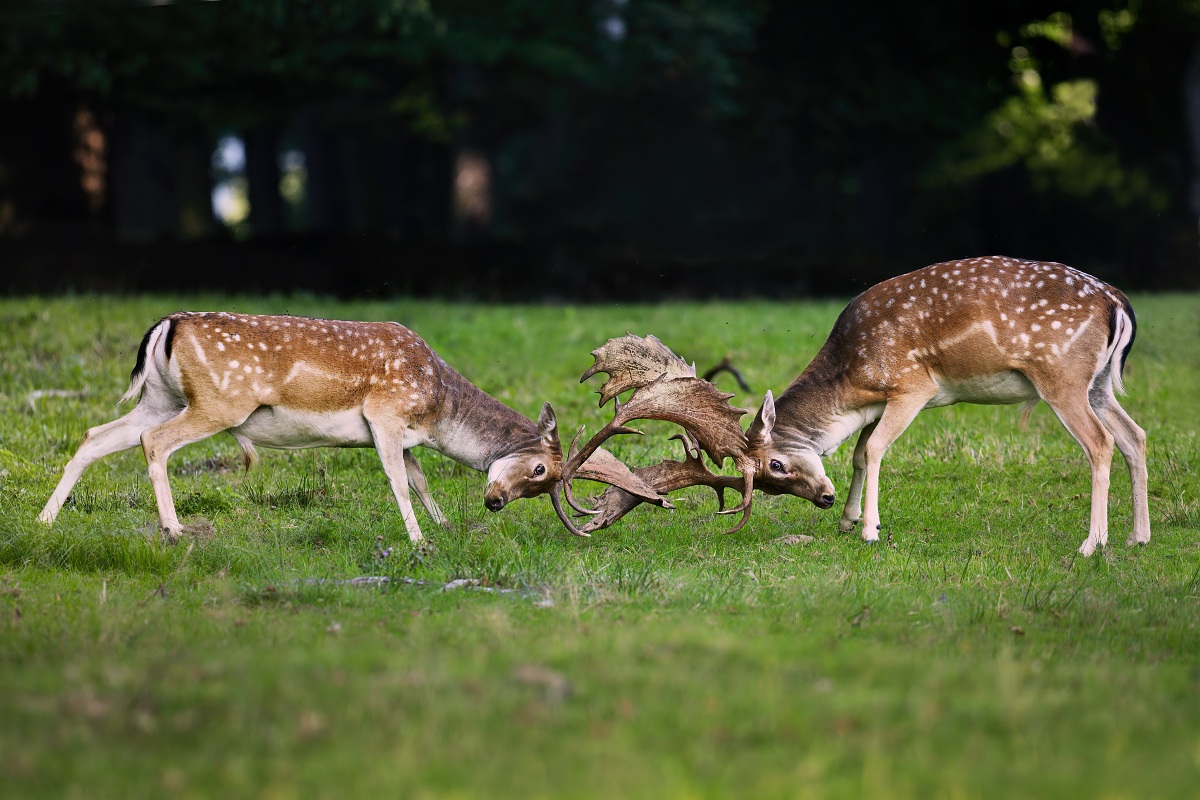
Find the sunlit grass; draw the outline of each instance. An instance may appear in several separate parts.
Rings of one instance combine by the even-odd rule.
[[[1194,420],[1200,368],[1199,301],[1191,296],[1135,297],[1140,323],[1122,403],[1149,433],[1152,542],[1145,549],[1123,547],[1131,519],[1128,475],[1119,456],[1113,464],[1110,549],[1087,560],[1074,553],[1086,534],[1089,476],[1081,450],[1043,406],[1021,431],[1016,407],[956,407],[925,413],[890,450],[883,469],[884,542],[874,547],[837,533],[837,516],[791,498],[759,497],[753,522],[731,537],[708,489],[684,492],[672,513],[644,507],[587,541],[566,535],[545,500],[518,502],[493,515],[482,507],[483,476],[427,451],[417,453],[451,525],[441,529],[417,509],[433,550],[412,550],[374,451],[268,452],[249,474],[229,436],[198,443],[172,457],[172,486],[188,536],[175,548],[154,542],[155,509],[140,452],[112,456],[89,470],[52,529],[33,521],[86,428],[114,417],[141,334],[162,314],[182,307],[398,320],[414,328],[466,377],[529,416],[550,399],[565,430],[605,421],[592,385],[578,385],[593,347],[623,332],[653,333],[701,368],[730,355],[755,389],[732,402],[755,408],[766,388],[780,391],[818,349],[841,304],[725,304],[601,307],[501,307],[423,303],[342,303],[303,297],[0,300],[0,719],[0,784],[10,796],[360,796],[381,791],[408,796],[1189,797],[1200,778],[1200,453]],[[620,442],[619,453],[637,463],[677,454],[660,429],[647,425],[649,436]],[[840,492],[849,480],[848,447],[826,463]],[[390,579],[363,587],[345,583],[365,575]]]

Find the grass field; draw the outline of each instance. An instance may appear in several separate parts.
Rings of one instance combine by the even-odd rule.
[[[482,506],[483,477],[429,451],[417,451],[451,526],[440,530],[418,509],[433,551],[413,551],[373,450],[266,451],[257,469],[245,474],[231,436],[187,447],[172,458],[172,486],[189,537],[173,548],[154,544],[156,514],[140,450],[113,456],[90,469],[52,529],[33,521],[86,428],[113,418],[142,334],[160,315],[182,308],[397,320],[417,330],[450,363],[483,389],[528,415],[552,400],[564,429],[604,422],[592,385],[578,385],[593,347],[624,332],[653,333],[701,368],[730,355],[755,389],[733,402],[756,408],[765,389],[781,390],[817,351],[841,303],[522,307],[223,297],[0,299],[0,796],[9,797],[783,797],[991,798],[996,797],[1196,798],[1200,785],[1200,297],[1134,297],[1141,324],[1126,375],[1125,407],[1148,432],[1152,541],[1145,549],[1123,546],[1131,523],[1128,475],[1119,454],[1114,461],[1109,550],[1085,560],[1074,552],[1087,534],[1089,475],[1082,452],[1043,404],[1023,432],[1016,407],[956,407],[925,413],[888,453],[882,475],[884,542],[873,547],[837,532],[837,515],[791,498],[758,497],[752,523],[729,537],[708,490],[685,492],[672,512],[643,507],[586,542],[567,535],[543,497],[490,514]],[[673,452],[664,427],[646,426],[649,437],[619,443],[618,454],[639,465]],[[826,467],[844,497],[851,453],[845,446]],[[388,576],[388,584],[347,585],[362,576]],[[778,541],[791,533],[814,537],[797,545]]]

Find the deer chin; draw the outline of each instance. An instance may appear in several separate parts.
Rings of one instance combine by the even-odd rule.
[[[828,478],[813,479],[795,478],[778,478],[767,474],[757,476],[754,488],[768,495],[791,495],[811,502],[821,509],[830,509],[836,501],[834,488]]]

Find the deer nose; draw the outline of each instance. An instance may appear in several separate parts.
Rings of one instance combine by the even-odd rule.
[[[487,509],[493,512],[499,511],[505,504],[503,500],[497,497],[492,497],[485,500],[484,504]]]
[[[835,500],[835,495],[832,493],[826,493],[821,496],[821,504],[822,508],[829,508],[834,504]]]

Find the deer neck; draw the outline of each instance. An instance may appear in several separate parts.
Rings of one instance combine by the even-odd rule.
[[[519,451],[536,448],[541,440],[534,422],[485,393],[439,359],[440,378],[445,392],[439,415],[429,431],[428,444],[449,457],[473,469],[486,472],[493,463],[500,458]]]
[[[853,385],[847,370],[837,368],[835,361],[822,352],[792,383],[775,402],[777,418],[772,435],[782,446],[811,450],[821,455],[829,455],[857,431],[880,418],[884,405],[884,395],[864,391]]]

